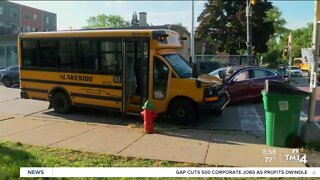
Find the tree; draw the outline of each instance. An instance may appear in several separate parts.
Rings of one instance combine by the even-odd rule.
[[[136,12],[134,12],[132,18],[131,22],[131,26],[135,27],[139,26],[139,22],[138,17]]]
[[[247,48],[246,43],[246,1],[232,0],[228,1],[222,0],[209,0],[205,5],[204,9],[199,16],[197,20],[200,22],[198,27],[196,30],[196,39],[205,39],[211,44],[217,47],[218,51],[227,53],[232,54],[238,54]],[[255,48],[256,52],[263,52],[267,51],[266,43],[274,32],[273,22],[265,20],[267,14],[265,13],[273,7],[271,3],[265,0],[259,1],[252,7],[253,12],[252,17],[252,43]]]
[[[301,57],[301,48],[311,48],[312,42],[313,23],[308,23],[306,27],[300,28],[297,29],[292,31],[292,56],[293,58],[297,57]],[[285,38],[288,39],[288,38],[289,37]]]
[[[275,30],[274,35],[273,33],[267,43],[268,48],[268,52],[264,54],[263,53],[264,61],[269,63],[274,64],[278,61],[283,61],[282,54],[283,54],[283,50],[287,43],[286,43],[282,40],[286,37],[288,37],[289,31],[285,26],[287,22],[286,21],[282,16],[282,14],[278,7],[273,7],[273,8],[266,12],[267,16],[265,20],[266,21],[273,22],[273,26]]]
[[[96,16],[91,16],[87,21],[88,26],[81,27],[87,29],[96,28],[103,28],[120,27],[127,27],[129,26],[129,22],[124,20],[121,16],[117,15],[111,15],[99,14]]]
[[[266,12],[266,16],[265,21],[273,22],[274,25],[273,25],[275,32],[272,36],[278,38],[282,38],[289,30],[284,26],[288,23],[287,22],[282,16],[282,14],[278,7],[274,6],[273,8]]]

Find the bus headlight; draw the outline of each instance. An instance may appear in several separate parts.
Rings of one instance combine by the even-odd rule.
[[[204,100],[205,102],[214,101],[218,100],[218,94],[217,89],[210,88],[206,88],[204,91]]]

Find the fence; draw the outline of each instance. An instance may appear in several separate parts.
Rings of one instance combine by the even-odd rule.
[[[196,55],[195,58],[196,62],[201,61],[213,61],[217,62],[222,66],[226,66],[243,65],[248,65],[248,59],[247,55]],[[253,64],[251,65],[257,65],[258,63],[255,56],[252,56],[252,60]]]

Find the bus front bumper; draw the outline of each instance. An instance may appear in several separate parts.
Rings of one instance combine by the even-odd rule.
[[[229,94],[226,92],[222,95],[218,97],[220,98],[216,101],[210,102],[204,102],[199,104],[199,110],[208,111],[224,111],[222,110],[226,107],[230,100]]]

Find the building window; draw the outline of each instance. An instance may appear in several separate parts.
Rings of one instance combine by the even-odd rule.
[[[12,17],[16,17],[14,18],[18,17],[18,13],[17,9],[14,8],[10,8],[10,16]]]
[[[37,14],[34,14],[33,17],[34,21],[38,20],[37,19]]]
[[[24,13],[24,17],[25,19],[29,19],[30,15],[29,17],[29,13]]]
[[[27,26],[26,28],[26,32],[30,32],[30,26]]]
[[[46,24],[49,24],[49,19],[50,21],[49,17],[46,17]]]
[[[39,31],[38,30],[38,28],[37,27],[33,27],[32,31],[35,32]]]
[[[0,15],[3,15],[3,6],[0,6]]]
[[[16,32],[18,27],[18,25],[14,23],[11,23],[11,27],[13,32]]]

